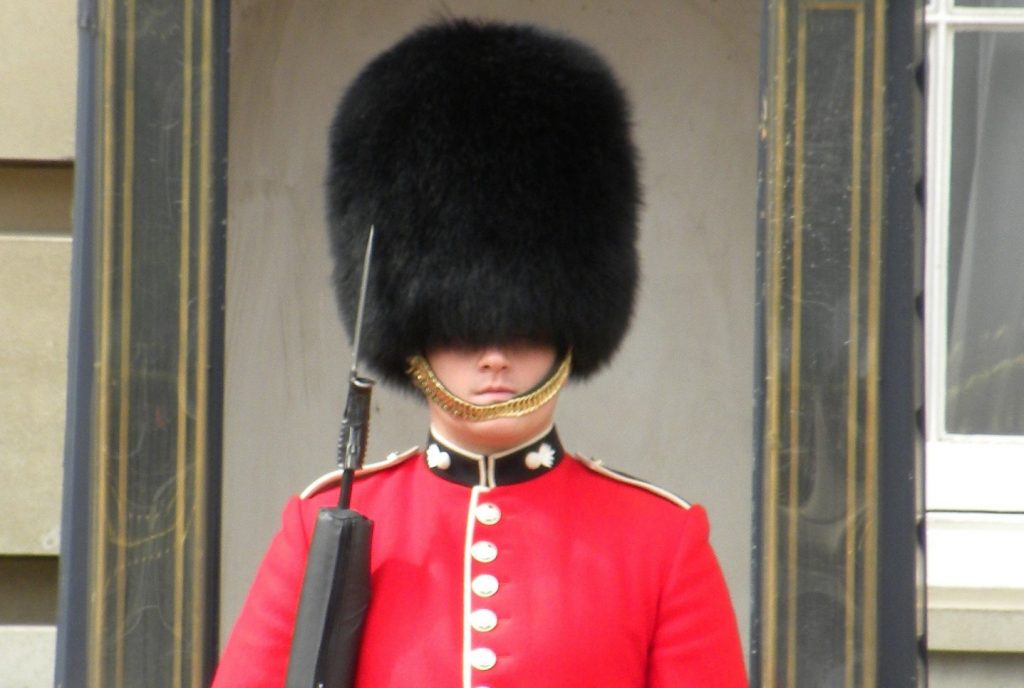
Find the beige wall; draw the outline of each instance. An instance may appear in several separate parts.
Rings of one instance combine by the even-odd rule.
[[[0,165],[0,361],[0,504],[4,505],[4,527],[0,528],[0,555],[56,556],[60,547],[58,536],[60,516],[70,281],[72,167],[65,164],[24,163]]]
[[[0,159],[17,160],[72,160],[74,153],[75,90],[77,45],[76,0],[3,0],[0,4],[0,124]]]
[[[61,498],[70,280],[70,217],[73,175],[70,165],[38,163],[0,164],[0,525],[0,665],[10,686],[49,686],[53,675]]]
[[[566,31],[600,48],[631,92],[647,199],[642,221],[643,282],[634,327],[613,367],[585,386],[568,390],[560,404],[557,420],[566,446],[666,486],[710,509],[713,534],[745,632],[749,611],[756,150],[760,2],[686,2],[488,3],[449,0],[445,5],[454,13],[532,21]],[[285,498],[331,467],[349,357],[329,288],[321,186],[325,163],[325,134],[336,100],[358,66],[419,23],[437,15],[438,3],[385,1],[280,3],[267,0],[233,3],[230,111],[228,314],[223,589],[224,631],[230,628]],[[370,459],[420,442],[426,433],[425,413],[418,401],[377,392]]]
[[[929,655],[929,688],[1016,688],[1024,684],[1024,653],[979,652],[967,653],[931,651]],[[1009,632],[1019,635],[1023,629],[1018,627]]]
[[[0,525],[0,665],[5,686],[43,686],[52,683],[54,654],[61,489],[69,289],[71,196],[73,172],[77,29],[75,0],[5,0],[0,3]]]
[[[69,288],[70,238],[23,235],[0,235],[0,323],[0,396],[0,500],[4,514],[4,527],[0,529],[0,555],[57,555],[60,514]]]

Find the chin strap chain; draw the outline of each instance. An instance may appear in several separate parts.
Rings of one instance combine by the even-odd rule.
[[[571,352],[569,352],[547,378],[531,390],[507,400],[484,405],[470,403],[458,397],[445,387],[435,374],[426,359],[419,355],[408,358],[409,367],[407,372],[415,385],[423,392],[426,397],[452,416],[475,422],[510,417],[518,417],[530,414],[555,397],[568,378],[571,366]]]

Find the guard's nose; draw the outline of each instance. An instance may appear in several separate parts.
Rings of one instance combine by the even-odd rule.
[[[487,347],[482,350],[478,359],[478,366],[482,369],[496,371],[504,370],[508,367],[509,361],[505,351],[500,347],[492,346]]]

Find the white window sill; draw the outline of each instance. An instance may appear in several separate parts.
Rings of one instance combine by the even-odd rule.
[[[950,435],[937,440],[929,441],[926,450],[927,462],[926,503],[929,511],[972,511],[1024,513],[1024,437]]]
[[[972,652],[1024,652],[1024,514],[988,513],[930,512],[927,517],[928,643],[929,650]]]

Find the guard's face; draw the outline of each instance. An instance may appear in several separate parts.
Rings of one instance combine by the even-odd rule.
[[[523,343],[488,347],[477,349],[453,348],[437,349],[427,353],[426,357],[435,374],[449,391],[467,402],[483,405],[504,401],[532,389],[546,378],[555,364],[556,352],[552,346]],[[557,397],[533,412],[521,417],[474,422],[453,417],[432,403],[430,407],[431,421],[439,431],[449,439],[470,450],[486,453],[509,448],[525,442],[541,432],[552,422]]]
[[[444,348],[427,353],[427,359],[435,373],[448,389],[463,400],[476,404],[483,405],[504,401],[529,390],[541,382],[552,369],[555,359],[555,352],[552,347],[532,344],[515,344],[478,349]]]

